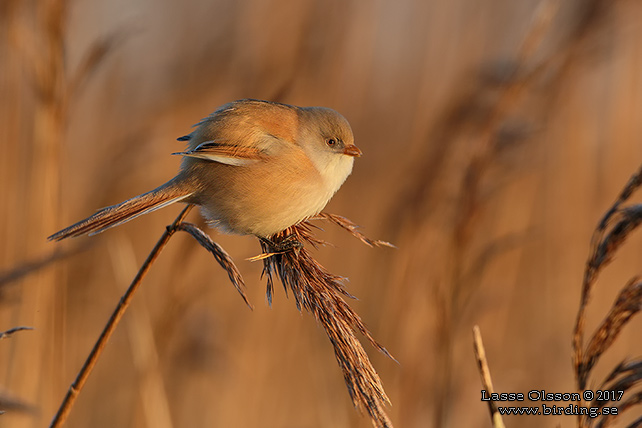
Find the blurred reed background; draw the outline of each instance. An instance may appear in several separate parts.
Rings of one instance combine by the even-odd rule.
[[[0,4],[0,182],[0,272],[16,274],[0,284],[0,331],[20,325],[35,327],[0,342],[1,427],[46,427],[119,297],[162,232],[181,209],[177,205],[96,236],[56,244],[45,241],[49,234],[97,210],[155,187],[174,175],[181,160],[168,154],[184,147],[174,140],[222,103],[246,97],[335,108],[348,118],[364,155],[326,210],[357,221],[367,235],[396,243],[398,250],[368,248],[338,228],[326,224],[323,237],[337,245],[314,253],[332,272],[349,277],[348,290],[360,298],[352,303],[378,340],[398,359],[399,365],[367,347],[394,405],[388,411],[396,427],[486,427],[489,421],[472,350],[472,324],[480,323],[497,392],[574,392],[570,338],[579,301],[581,277],[593,228],[642,159],[642,3],[635,1],[574,0],[541,9],[540,1],[303,0],[127,1],[3,0]],[[243,261],[261,251],[256,239],[221,235],[211,229],[212,237],[232,254],[246,279],[255,311],[249,311],[214,260],[187,235],[174,237],[151,271],[71,413],[68,427],[369,427],[370,423],[354,411],[326,336],[308,314],[299,315],[293,301],[278,291],[272,309],[266,304],[260,264]],[[586,329],[591,332],[628,278],[641,271],[642,238],[634,234],[597,286]],[[640,320],[633,320],[596,370],[604,373],[625,356],[641,353]],[[507,427],[575,426],[571,416],[506,417]]]

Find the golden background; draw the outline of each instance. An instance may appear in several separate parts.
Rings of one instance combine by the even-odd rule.
[[[116,303],[167,224],[176,216],[181,207],[169,207],[97,236],[56,244],[45,241],[48,235],[104,207],[156,187],[174,175],[181,159],[168,155],[184,148],[176,139],[221,104],[245,97],[335,108],[349,120],[364,156],[356,161],[354,172],[326,209],[359,223],[368,236],[393,242],[398,249],[369,248],[329,223],[321,236],[336,245],[313,253],[331,272],[348,277],[347,289],[360,299],[350,302],[398,364],[365,345],[393,403],[387,410],[396,427],[488,427],[490,423],[472,350],[472,325],[480,324],[497,392],[575,392],[571,360],[571,336],[592,229],[642,160],[642,2],[579,0],[556,3],[535,1],[307,0],[125,1],[1,0],[0,11],[0,273],[28,273],[0,284],[0,332],[20,325],[35,327],[0,342],[1,399],[35,407],[30,411],[10,410],[0,417],[0,427],[46,427]],[[186,234],[176,235],[153,267],[72,410],[67,427],[368,427],[371,423],[354,410],[324,331],[278,289],[271,309],[266,302],[260,264],[244,260],[261,251],[255,238],[223,235],[207,230],[232,255],[244,276],[255,310],[249,311],[214,260]],[[634,234],[598,283],[588,314],[588,333],[592,332],[627,279],[642,271],[642,240]],[[596,383],[622,358],[641,354],[640,319],[634,319],[597,367]],[[506,417],[507,427],[575,426],[572,416]],[[617,422],[634,419],[638,408]],[[189,221],[203,223],[194,211]],[[46,264],[52,253],[64,256]]]

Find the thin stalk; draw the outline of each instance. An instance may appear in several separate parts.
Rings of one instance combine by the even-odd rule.
[[[71,409],[76,399],[93,369],[113,332],[131,302],[134,294],[152,265],[171,237],[178,230],[178,227],[194,205],[187,205],[181,212],[170,226],[168,226],[163,234],[150,253],[125,293],[121,298],[118,304],[74,381],[70,386],[65,397],[51,423],[49,428],[57,428],[62,426],[66,420]]]
[[[476,324],[473,328],[473,340],[474,351],[478,366],[483,388],[490,395],[494,394],[494,390],[490,371],[487,360],[479,326]],[[492,423],[494,428],[504,428],[505,426],[502,418],[495,401],[491,400],[488,403]]]

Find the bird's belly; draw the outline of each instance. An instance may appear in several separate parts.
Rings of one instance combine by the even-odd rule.
[[[235,180],[220,182],[215,191],[211,188],[208,194],[215,197],[199,202],[203,216],[214,226],[228,233],[251,234],[263,237],[269,237],[303,220],[320,212],[325,206],[334,193],[327,188],[320,176],[316,177],[297,175],[290,171],[287,175],[288,179],[284,180],[282,176],[267,173],[260,181],[255,178],[260,172],[255,169],[252,173],[255,179],[251,180],[252,187],[240,176]]]
[[[202,212],[205,218],[213,225],[228,233],[245,234],[251,234],[263,237],[269,237],[305,219],[318,213],[324,208],[331,196],[321,192],[307,193],[303,195],[294,193],[280,200],[262,201],[251,201],[242,197],[238,199],[239,203],[235,204],[212,204],[202,207]]]

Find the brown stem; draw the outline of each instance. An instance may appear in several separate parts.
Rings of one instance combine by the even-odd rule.
[[[118,304],[74,381],[70,386],[66,395],[51,423],[49,428],[56,428],[61,427],[66,420],[69,413],[77,397],[98,360],[109,339],[129,305],[142,280],[149,270],[151,266],[165,246],[171,237],[178,229],[179,225],[194,205],[187,205],[181,212],[170,226],[169,225],[143,264],[127,290],[120,300]]]
[[[475,325],[473,328],[473,334],[474,340],[473,342],[475,355],[477,362],[483,388],[489,395],[494,393],[494,390],[487,360],[479,326]],[[501,415],[498,410],[497,405],[492,399],[488,403],[492,423],[494,428],[505,428]]]

